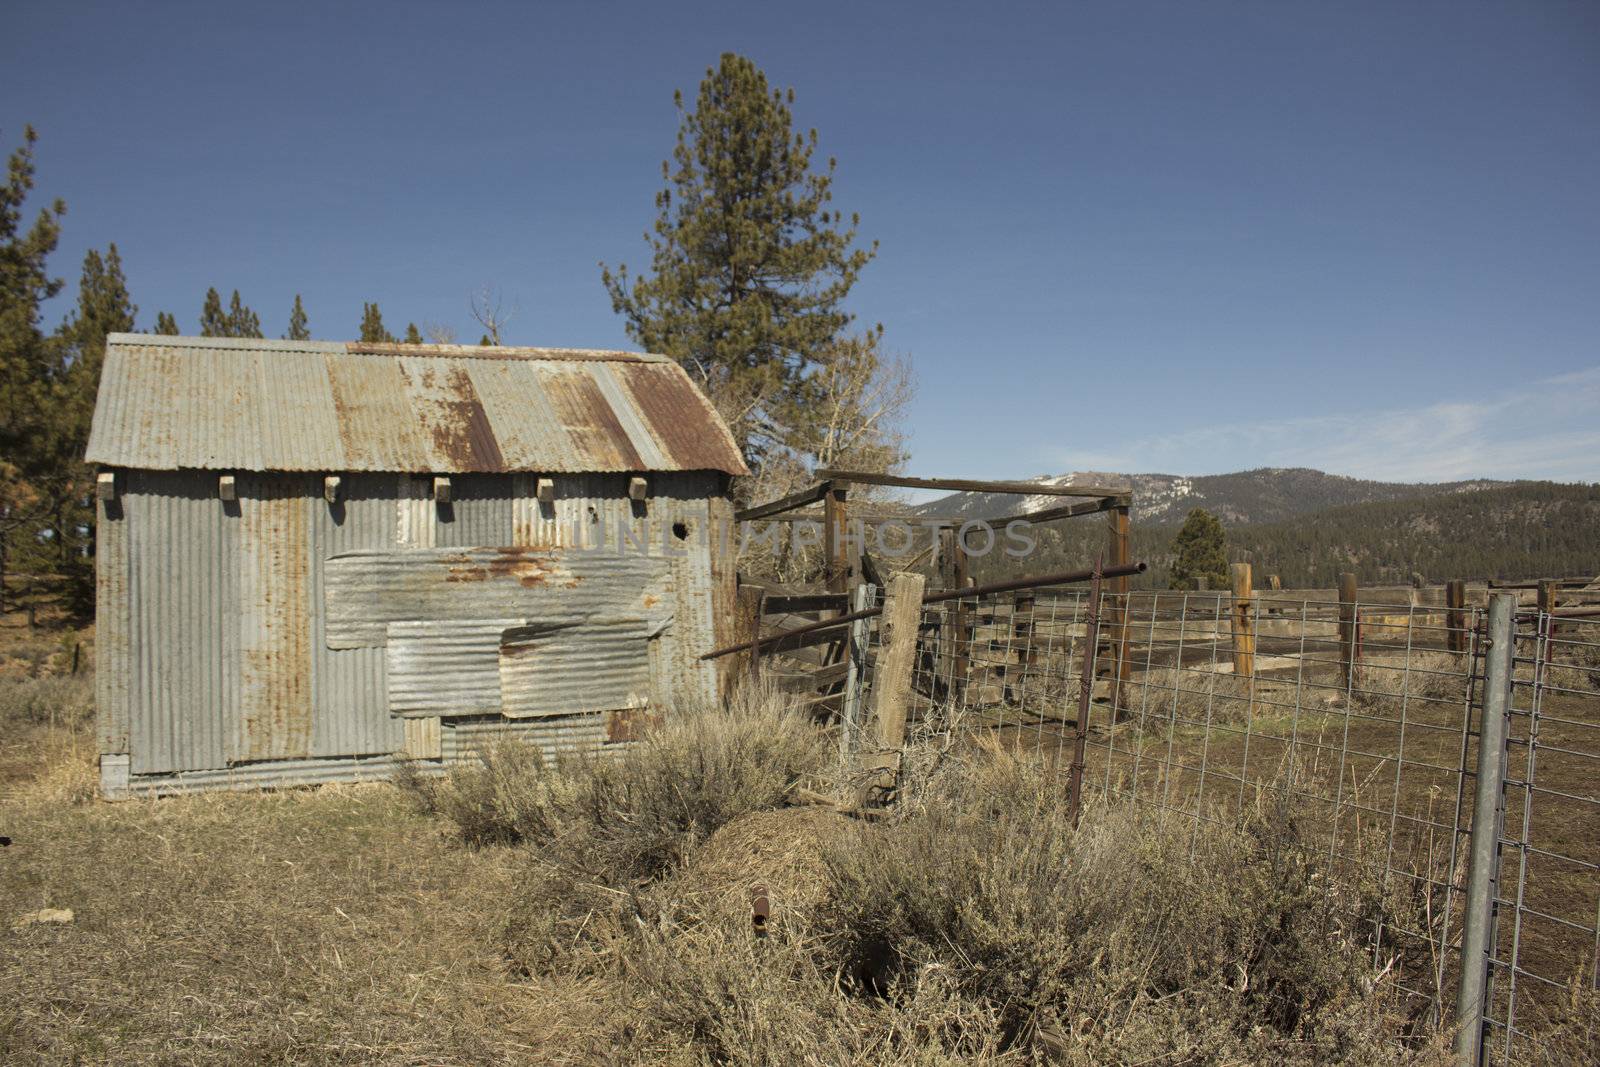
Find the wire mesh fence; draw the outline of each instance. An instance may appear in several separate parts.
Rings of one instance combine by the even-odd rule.
[[[1329,884],[1359,890],[1339,897],[1360,905],[1341,920],[1358,927],[1405,999],[1418,1033],[1453,1024],[1461,975],[1468,845],[1472,831],[1487,647],[1484,609],[1245,597],[1193,592],[1106,594],[1025,591],[922,605],[907,712],[912,731],[947,744],[982,737],[1056,760],[1063,778],[1080,775],[1088,799],[1138,804],[1193,826],[1190,849],[1205,823],[1234,823],[1274,802],[1302,838],[1325,852]],[[1577,980],[1595,984],[1600,912],[1600,622],[1525,611],[1516,620],[1503,793],[1495,817],[1500,854],[1491,902],[1484,1050],[1487,1062],[1513,1062],[1532,1018]],[[862,657],[847,686],[846,706],[858,709],[841,750],[848,761],[871,700],[878,636],[869,625],[856,635]]]

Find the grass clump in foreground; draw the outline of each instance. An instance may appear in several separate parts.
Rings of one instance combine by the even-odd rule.
[[[1269,792],[1240,825],[1194,829],[1125,809],[1093,810],[1072,830],[1061,776],[1051,763],[989,750],[948,762],[900,813],[870,823],[833,815],[782,820],[795,783],[825,766],[825,752],[807,725],[759,699],[734,709],[681,716],[614,760],[570,760],[548,767],[530,752],[499,751],[478,768],[417,790],[471,840],[517,841],[523,867],[505,942],[518,968],[536,977],[581,975],[616,990],[632,1054],[651,1062],[756,1064],[1111,1063],[1248,1062],[1309,1063],[1446,1063],[1440,1042],[1411,1038],[1393,976],[1364,934],[1382,901],[1350,898],[1323,876],[1318,850],[1300,837],[1289,803]],[[744,868],[724,843],[768,841],[788,828],[813,838],[775,865],[752,844]],[[750,901],[756,883],[766,887],[777,909],[765,938],[753,932]]]

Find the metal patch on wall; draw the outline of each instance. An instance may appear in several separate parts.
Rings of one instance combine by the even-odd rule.
[[[644,618],[617,618],[571,626],[531,625],[506,631],[499,649],[502,713],[511,718],[530,718],[643,707],[650,702],[651,680],[649,646],[652,630]]]
[[[500,651],[502,635],[508,628],[525,626],[525,619],[482,619],[461,621],[406,621],[387,624],[388,697],[390,714],[403,717],[489,715],[501,712]]]
[[[609,555],[561,549],[507,547],[354,552],[328,558],[326,568],[327,645],[331,648],[377,647],[386,643],[388,623],[416,620],[463,621],[491,618],[520,618],[551,625],[574,625],[592,618],[638,617],[658,622],[671,616],[673,604],[669,571],[665,560],[634,555]]]

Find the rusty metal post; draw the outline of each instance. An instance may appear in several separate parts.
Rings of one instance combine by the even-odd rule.
[[[1356,574],[1347,572],[1339,576],[1339,634],[1341,683],[1347,687],[1353,684],[1355,667],[1359,657],[1357,604],[1358,590]]]
[[[1102,584],[1099,561],[1092,579],[1088,598],[1083,662],[1080,679],[1074,737],[1073,757],[1069,775],[1068,795],[1069,813],[1073,826],[1077,826],[1081,815],[1083,779],[1086,759],[1086,746],[1095,672],[1095,662],[1098,645]]]
[[[1234,672],[1237,677],[1254,677],[1255,632],[1254,603],[1252,584],[1251,567],[1249,563],[1232,564],[1231,573],[1232,597],[1232,635]]]
[[[1466,582],[1460,579],[1452,579],[1446,583],[1447,630],[1448,650],[1453,653],[1466,653],[1468,644]]]

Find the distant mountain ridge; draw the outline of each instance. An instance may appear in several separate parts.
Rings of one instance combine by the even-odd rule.
[[[1132,487],[1133,517],[1136,523],[1161,526],[1180,524],[1191,509],[1201,506],[1229,525],[1283,522],[1326,509],[1350,505],[1475,492],[1519,483],[1481,479],[1442,483],[1396,483],[1350,478],[1307,468],[1260,468],[1221,475],[1187,476],[1153,473],[1139,474],[1081,471],[1030,479],[1041,484],[1080,484]],[[915,514],[946,517],[977,518],[1043,509],[1064,502],[1058,497],[1044,494],[1022,497],[1007,494],[957,493],[913,507]]]

